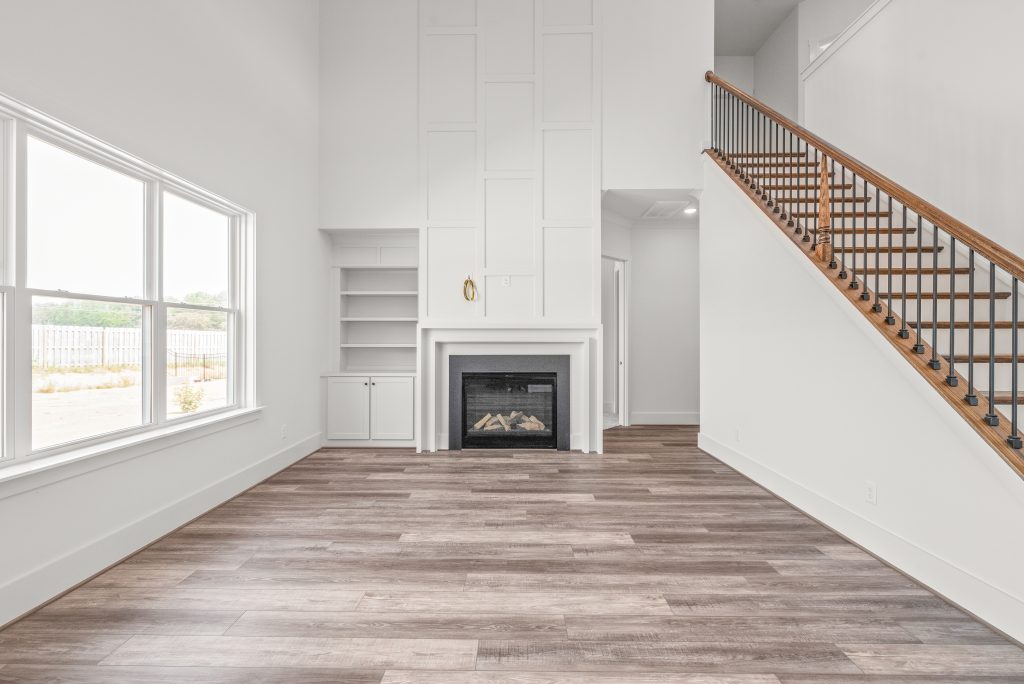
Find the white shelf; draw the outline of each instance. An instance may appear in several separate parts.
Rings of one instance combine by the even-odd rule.
[[[343,296],[418,296],[418,291],[379,291],[367,290],[357,291],[352,290],[348,291],[342,291],[339,293]]]
[[[415,323],[419,320],[413,317],[343,317],[339,319],[342,322],[353,322],[394,323],[400,323],[404,322]]]
[[[387,265],[373,264],[371,265],[341,265],[337,267],[344,270],[368,270],[391,271],[405,271],[418,270],[418,266],[414,265],[409,266],[395,265]]]
[[[379,368],[353,369],[349,369],[342,371],[333,371],[322,373],[320,377],[362,377],[366,376],[389,377],[403,377],[416,376],[416,369],[411,367],[405,370],[392,368],[384,369]]]
[[[342,348],[357,349],[355,348],[372,349],[378,348],[383,349],[413,349],[417,347],[415,343],[402,344],[376,343],[346,343],[339,345]]]
[[[333,254],[332,278],[331,317],[334,321],[331,344],[336,351],[334,372],[352,376],[381,375],[389,373],[415,375],[420,271],[417,264],[416,233],[400,239],[367,232],[360,236],[340,236],[341,243]]]

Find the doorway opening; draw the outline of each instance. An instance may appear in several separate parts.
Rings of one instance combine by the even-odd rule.
[[[628,402],[628,346],[627,273],[628,265],[626,261],[610,257],[602,257],[602,320],[603,328],[604,384],[603,429],[629,425]]]

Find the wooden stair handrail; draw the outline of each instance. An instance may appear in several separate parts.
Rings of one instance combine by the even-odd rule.
[[[706,71],[705,78],[707,82],[715,84],[798,136],[866,181],[887,194],[909,210],[950,234],[1017,279],[1024,282],[1024,259],[910,191],[904,187],[839,149],[730,83],[719,77],[712,71]]]

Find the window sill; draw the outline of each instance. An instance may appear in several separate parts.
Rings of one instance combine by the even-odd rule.
[[[206,417],[166,426],[141,433],[53,455],[14,460],[7,465],[0,464],[0,500],[34,489],[168,448],[257,420],[262,413],[263,407],[254,407],[222,412]]]

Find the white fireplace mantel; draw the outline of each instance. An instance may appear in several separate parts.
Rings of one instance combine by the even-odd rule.
[[[573,450],[597,453],[602,452],[602,370],[600,362],[601,325],[549,325],[532,323],[528,327],[516,324],[481,327],[477,324],[453,323],[449,324],[424,324],[419,326],[420,352],[418,359],[418,373],[421,378],[417,417],[418,452],[431,452],[448,449],[448,358],[453,355],[568,355],[570,359],[570,445]]]

